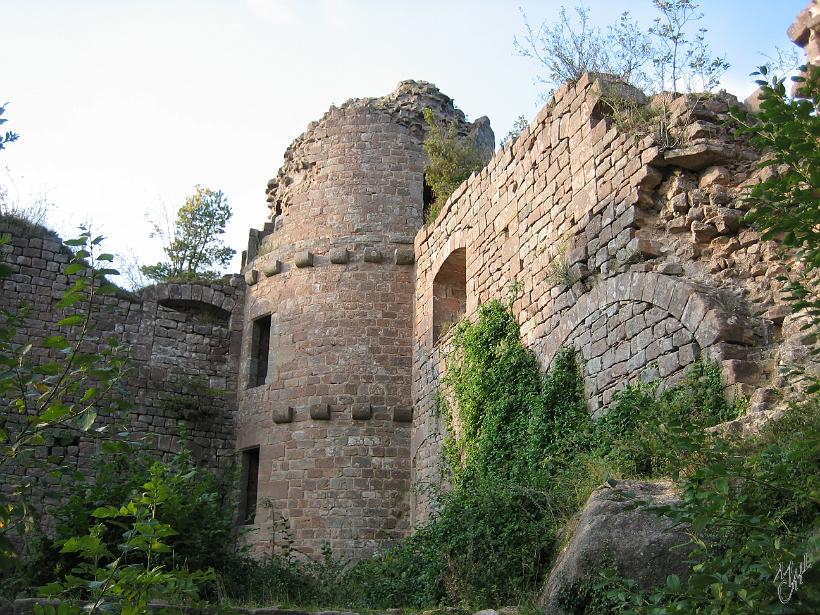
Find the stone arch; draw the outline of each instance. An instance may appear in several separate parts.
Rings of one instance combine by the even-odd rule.
[[[573,345],[581,352],[584,360],[585,385],[593,413],[608,403],[616,389],[642,376],[668,378],[678,374],[702,354],[720,359],[726,345],[751,344],[748,323],[738,317],[727,313],[716,296],[694,283],[680,278],[654,273],[627,272],[602,281],[568,308],[553,313],[536,335],[534,347],[546,369],[562,346]]]
[[[438,269],[433,282],[433,343],[437,343],[446,331],[466,315],[466,249],[462,247],[454,250],[450,253]]]
[[[217,288],[208,285],[192,283],[160,283],[143,291],[142,295],[144,299],[155,299],[158,305],[171,309],[218,321],[222,321],[227,325],[230,319],[232,311],[235,306],[235,300],[227,295]]]

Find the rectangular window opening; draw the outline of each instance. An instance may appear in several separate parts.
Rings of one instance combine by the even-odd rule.
[[[258,484],[259,456],[259,448],[248,449],[241,452],[241,468],[239,512],[239,523],[243,525],[255,524],[255,519],[257,506]]]
[[[253,321],[252,342],[250,368],[248,387],[251,388],[260,386],[265,384],[268,373],[268,369],[270,345],[271,323],[271,316],[269,315]]]

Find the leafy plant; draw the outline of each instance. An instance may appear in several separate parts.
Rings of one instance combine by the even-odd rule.
[[[0,308],[0,397],[5,407],[0,423],[0,468],[14,464],[28,469],[12,487],[10,500],[5,490],[0,496],[0,568],[10,568],[18,558],[9,536],[33,529],[35,512],[26,499],[26,494],[35,479],[31,470],[42,463],[35,455],[36,449],[43,444],[47,435],[56,429],[67,429],[82,433],[90,431],[100,410],[121,407],[111,393],[124,374],[125,360],[118,341],[112,337],[102,350],[88,352],[85,343],[90,334],[98,296],[115,293],[117,288],[106,281],[105,275],[116,275],[117,271],[106,266],[114,257],[97,251],[104,237],[93,237],[89,229],[83,229],[78,238],[64,242],[75,250],[69,264],[62,270],[70,277],[70,285],[55,306],[68,314],[55,323],[55,334],[45,339],[44,345],[50,356],[34,351],[33,341],[20,341],[18,334],[31,310],[25,306],[16,311]],[[12,269],[0,263],[0,277],[7,277]]]
[[[446,126],[437,121],[431,109],[425,108],[423,112],[428,129],[428,134],[423,144],[430,162],[425,168],[425,180],[433,192],[434,200],[425,216],[425,223],[433,222],[446,201],[456,188],[474,172],[480,171],[486,163],[476,145],[469,137],[459,138],[456,122],[453,122]]]
[[[519,115],[514,121],[512,127],[505,137],[501,140],[500,145],[502,148],[508,144],[515,142],[522,132],[529,127],[529,122],[524,115]]]
[[[686,82],[688,91],[709,91],[718,85],[720,77],[730,66],[725,58],[711,55],[705,40],[706,28],[700,27],[693,36],[686,31],[689,24],[700,21],[704,15],[698,12],[699,4],[693,0],[652,0],[652,3],[660,13],[648,31],[656,43],[652,61],[655,68],[655,83],[659,92],[668,88],[677,93],[680,81]]]
[[[740,134],[748,135],[752,143],[765,153],[759,167],[773,167],[776,171],[760,182],[750,186],[744,196],[751,209],[746,219],[761,230],[764,239],[780,239],[785,246],[796,250],[799,278],[787,285],[794,311],[806,310],[811,320],[811,325],[816,333],[820,324],[820,288],[816,272],[820,264],[820,155],[818,144],[820,137],[820,68],[814,66],[802,67],[805,75],[793,78],[798,87],[794,98],[789,98],[783,78],[769,75],[767,67],[761,66],[755,74],[763,77],[755,82],[760,86],[760,112],[753,114],[734,108],[731,115]],[[812,388],[815,392],[819,388],[816,382]]]
[[[221,239],[232,212],[222,192],[196,186],[194,194],[186,199],[185,203],[177,212],[175,221],[171,223],[166,217],[164,224],[152,220],[154,230],[151,236],[161,238],[165,243],[164,250],[167,261],[141,267],[142,273],[151,280],[162,281],[177,279],[217,279],[220,272],[213,267],[225,267],[234,255],[236,250],[224,246]]]
[[[15,133],[11,131],[6,131],[5,134],[0,134],[0,150],[5,149],[7,144],[15,141],[19,138],[19,134]],[[2,116],[5,111],[5,107],[9,104],[7,102],[0,106],[0,116]],[[0,117],[0,125],[1,125],[9,121],[5,118]]]
[[[690,27],[702,19],[703,14],[698,12],[699,4],[691,0],[651,0],[659,15],[649,28],[644,28],[624,12],[617,23],[603,31],[591,25],[588,8],[575,6],[576,20],[570,17],[562,6],[556,24],[544,21],[537,30],[532,27],[522,10],[525,32],[521,39],[515,38],[514,45],[518,54],[534,61],[545,73],[537,77],[538,82],[553,87],[562,83],[576,81],[585,73],[607,73],[654,94],[669,89],[676,92],[682,85],[689,91],[713,90],[729,65],[725,58],[712,55],[705,40],[707,30],[701,26],[693,34]]]
[[[691,529],[690,575],[684,584],[675,578],[648,597],[640,612],[655,614],[678,613],[799,613],[816,612],[820,606],[820,577],[813,565],[820,550],[820,501],[816,468],[820,457],[820,404],[814,399],[801,406],[791,408],[783,418],[770,424],[758,438],[748,442],[734,442],[725,438],[705,439],[697,433],[677,433],[672,442],[675,451],[698,449],[703,461],[682,483],[682,498],[680,503],[654,507],[655,511]],[[809,568],[799,581],[782,573],[792,562],[794,570],[807,560]]]
[[[172,491],[166,480],[166,469],[160,462],[150,467],[150,480],[142,485],[142,493],[121,506],[104,506],[96,508],[90,515],[97,521],[87,534],[70,538],[63,543],[61,554],[76,554],[82,559],[63,580],[53,582],[41,588],[41,595],[89,601],[87,609],[73,608],[70,613],[94,613],[114,610],[125,615],[137,615],[149,612],[148,601],[158,598],[170,599],[178,603],[187,603],[197,599],[199,585],[214,578],[213,570],[191,572],[177,567],[167,568],[158,562],[173,550],[166,541],[178,533],[169,525],[158,520],[158,511],[168,500]],[[101,537],[110,529],[123,532],[114,551]],[[56,615],[54,607],[38,607],[34,610],[39,615]]]

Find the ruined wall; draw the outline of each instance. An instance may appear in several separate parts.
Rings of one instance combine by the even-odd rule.
[[[152,449],[167,456],[179,450],[181,432],[186,432],[185,444],[199,465],[228,473],[232,466],[235,438],[233,418],[237,382],[238,348],[242,314],[243,279],[235,277],[226,282],[209,285],[185,284],[163,284],[145,289],[139,296],[126,293],[100,297],[85,344],[89,348],[105,348],[105,341],[113,336],[128,348],[128,371],[116,394],[131,404],[128,417],[123,419],[133,438],[149,436]],[[12,268],[12,275],[1,282],[0,307],[15,311],[25,303],[32,308],[16,338],[19,343],[34,343],[30,356],[46,360],[58,356],[43,345],[46,338],[58,333],[69,334],[69,330],[62,331],[54,324],[69,313],[54,307],[71,280],[63,271],[72,256],[57,236],[43,229],[0,218],[0,234],[11,235],[11,243],[0,247],[3,260]],[[54,462],[87,471],[92,457],[99,447],[99,440],[69,432],[53,434],[37,452],[38,459],[52,457]],[[53,478],[44,474],[33,491],[45,509],[56,502],[43,494]],[[115,418],[101,409],[96,425],[111,424]],[[4,425],[15,430],[19,417],[7,414]],[[10,466],[8,472],[21,476],[24,468]],[[10,479],[0,479],[1,488],[10,489]]]
[[[803,343],[784,304],[777,275],[786,273],[781,248],[740,225],[745,206],[739,196],[745,184],[757,180],[752,168],[758,154],[730,136],[724,126],[731,97],[659,97],[650,102],[672,125],[660,135],[621,134],[610,118],[606,97],[615,94],[646,104],[646,97],[632,87],[586,76],[575,85],[563,86],[516,142],[502,149],[480,174],[465,182],[452,196],[433,225],[423,228],[416,238],[416,299],[413,370],[414,423],[411,444],[414,483],[436,483],[444,426],[433,405],[448,336],[439,337],[439,324],[453,304],[440,299],[441,280],[452,279],[457,268],[465,281],[463,302],[468,316],[483,302],[517,293],[513,306],[525,343],[534,350],[545,370],[561,346],[573,346],[580,356],[590,413],[604,413],[615,392],[636,379],[675,381],[701,355],[720,361],[732,394],[754,395],[753,403],[771,395],[771,388],[755,392],[794,357],[793,346]],[[422,488],[413,508],[415,521],[424,520],[430,509]],[[792,344],[782,343],[785,329]]]
[[[427,83],[404,82],[386,98],[357,100],[331,110],[288,148],[284,165],[267,190],[273,216],[263,231],[252,231],[244,271],[247,283],[238,425],[238,450],[258,452],[258,486],[250,540],[262,551],[279,539],[274,527],[284,519],[296,546],[304,555],[317,555],[326,541],[338,556],[364,557],[404,536],[409,530],[411,375],[414,275],[413,238],[423,220],[423,107],[430,107],[441,119],[457,121],[461,133],[492,144],[492,134],[485,120],[469,126],[447,97]]]

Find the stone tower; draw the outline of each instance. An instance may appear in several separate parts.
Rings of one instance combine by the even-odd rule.
[[[315,556],[326,541],[338,555],[362,558],[409,532],[411,389],[414,279],[414,236],[423,224],[425,193],[423,174],[425,162],[423,108],[431,108],[439,119],[456,122],[461,135],[470,135],[490,159],[495,140],[486,117],[469,125],[450,99],[429,83],[406,81],[384,98],[351,100],[314,123],[286,150],[285,162],[266,190],[272,215],[262,231],[252,230],[243,268],[247,285],[237,427],[242,463],[241,517],[256,530],[251,539],[262,550],[281,540],[279,530],[287,528],[298,550]]]

